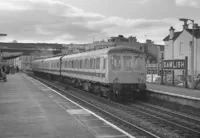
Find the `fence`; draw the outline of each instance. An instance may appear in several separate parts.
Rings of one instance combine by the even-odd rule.
[[[185,59],[169,60],[163,60],[163,64],[146,64],[147,77],[146,81],[149,83],[154,83],[167,85],[171,86],[191,88],[191,75],[188,75],[188,69],[187,56]],[[200,75],[198,75],[195,79],[195,87],[196,89],[200,89]]]

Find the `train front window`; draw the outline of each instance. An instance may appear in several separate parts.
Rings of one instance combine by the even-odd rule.
[[[111,69],[114,71],[120,71],[121,69],[121,57],[117,55],[113,55],[111,58]]]
[[[133,67],[132,66],[132,57],[130,56],[123,56],[124,67],[124,71],[132,71]]]

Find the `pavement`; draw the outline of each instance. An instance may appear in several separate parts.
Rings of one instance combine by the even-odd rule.
[[[184,96],[194,98],[200,98],[200,90],[189,89],[185,88],[170,86],[163,85],[151,83],[147,83],[147,89],[153,91],[167,93],[169,93],[177,95],[181,95],[182,97]]]
[[[132,136],[98,116],[90,111],[87,110],[70,100],[57,93],[51,89],[43,85],[37,81],[29,77],[24,74],[17,74],[13,75],[7,75],[8,82],[0,82],[0,138],[85,138],[108,137],[127,138]]]

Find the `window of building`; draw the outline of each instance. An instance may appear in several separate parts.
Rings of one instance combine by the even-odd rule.
[[[180,54],[183,54],[183,50],[184,46],[183,48],[183,42],[180,42],[180,44],[179,48]]]
[[[161,53],[161,59],[164,58],[164,53]]]
[[[191,54],[192,50],[191,52],[193,44],[192,41],[190,41],[189,46],[189,52],[190,56]]]

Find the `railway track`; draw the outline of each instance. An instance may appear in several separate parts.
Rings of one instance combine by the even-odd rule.
[[[172,112],[163,110],[158,108],[148,106],[146,103],[146,105],[142,104],[141,105],[135,104],[129,104],[127,105],[121,105],[121,108],[126,110],[130,115],[138,117],[143,120],[145,120],[152,124],[151,125],[151,126],[156,125],[157,128],[162,128],[158,131],[165,133],[166,130],[168,130],[172,133],[178,134],[179,137],[189,137],[196,138],[200,137],[200,120],[192,118],[188,116],[186,116]],[[146,130],[148,130],[151,132],[152,132],[152,128],[150,131],[148,127],[146,127]],[[157,131],[155,128],[154,131]]]
[[[91,109],[97,113],[103,115],[107,120],[112,121],[116,125],[117,123],[117,126],[123,129],[125,128],[127,130],[128,128],[129,132],[128,130],[129,134],[131,132],[132,135],[137,138],[143,137],[150,138],[160,138],[159,136],[155,135],[154,134],[147,131],[142,128],[139,127],[125,120],[110,112],[103,109],[98,106],[97,106],[92,103],[85,100],[85,97],[83,100],[83,97],[78,97],[78,96],[73,94],[70,92],[66,92],[64,86],[63,88],[56,86],[51,83],[48,82],[43,79],[33,76],[29,74],[26,75],[28,75],[48,86],[54,89],[63,94],[69,98],[79,103],[80,104],[84,105],[84,107]]]
[[[191,137],[195,138],[200,136],[200,121],[197,119],[182,114],[169,111],[151,105],[139,102],[138,102],[131,104],[126,105],[119,103],[112,102],[102,98],[100,99],[99,97],[93,95],[93,94],[88,93],[83,95],[89,95],[93,97],[95,100],[95,98],[105,104],[100,106],[100,102],[98,106],[98,107],[91,101],[91,97],[88,103],[88,101],[78,101],[85,105],[87,104],[87,107],[92,109],[104,116],[116,124],[126,130],[132,134],[137,137],[174,137],[172,138],[179,137]],[[65,88],[61,89],[56,86],[52,86],[52,84],[47,83],[47,81],[41,79],[39,80],[46,84],[69,96],[64,89]],[[70,97],[75,99],[78,100],[88,99],[83,97],[79,98],[80,94],[73,97],[75,93],[73,91],[73,96],[71,93]],[[99,108],[100,107],[108,106],[109,105],[110,107],[105,109]],[[116,111],[113,111],[114,107]],[[111,107],[113,107],[111,110],[110,106]]]

